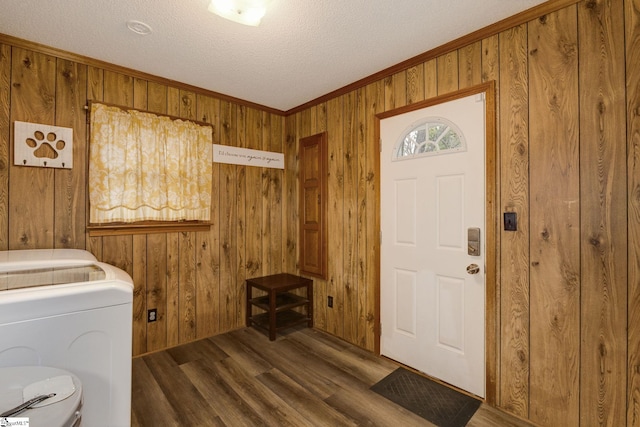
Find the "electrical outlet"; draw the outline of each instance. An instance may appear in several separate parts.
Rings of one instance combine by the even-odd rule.
[[[332,308],[333,306],[333,296],[328,296],[327,299],[327,303],[329,308]]]
[[[148,312],[148,323],[155,322],[157,319],[157,309],[153,308],[155,309],[149,309]]]

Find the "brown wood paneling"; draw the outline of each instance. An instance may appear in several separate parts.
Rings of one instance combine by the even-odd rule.
[[[164,233],[148,234],[146,237],[146,264],[147,268],[146,275],[147,284],[146,289],[146,301],[147,309],[157,309],[156,321],[147,324],[146,349],[149,352],[159,350],[167,346],[167,266],[167,235]]]
[[[406,81],[407,85],[406,90],[407,103],[410,104],[421,101],[425,99],[425,88],[424,67],[423,63],[410,68],[406,72]]]
[[[500,58],[499,51],[499,35],[495,35],[482,40],[481,45],[481,52],[482,70],[481,74],[483,83],[492,80],[499,81],[500,76],[499,72],[500,68],[499,59]]]
[[[147,235],[131,235],[132,243],[132,259],[133,271],[132,278],[134,283],[133,302],[132,308],[133,316],[132,351],[134,356],[142,354],[147,351],[147,262]]]
[[[623,0],[596,0],[578,4],[579,51],[579,86],[590,89],[580,95],[580,183],[581,277],[580,414],[581,424],[592,424],[612,426],[624,425],[626,421],[626,363],[627,359],[626,324],[627,283],[626,168],[626,129],[618,123],[623,123],[626,115],[625,96],[624,31]]]
[[[624,0],[625,30],[626,75],[627,115],[627,195],[628,205],[627,209],[628,247],[628,353],[627,380],[627,426],[640,427],[640,66],[640,8],[635,0]]]
[[[104,71],[104,102],[125,106],[132,107],[134,106],[134,84],[133,86],[134,79],[130,76],[109,71]]]
[[[213,177],[212,182],[212,193],[211,216],[213,224],[207,232],[197,232],[196,261],[196,330],[198,338],[204,338],[219,333],[219,312],[228,309],[226,305],[221,305],[219,289],[220,281],[220,230],[219,225],[220,205],[214,200],[220,191],[219,175],[220,163],[213,163],[212,168]],[[212,98],[198,95],[196,99],[197,103],[197,119],[213,125],[214,129],[214,142],[219,141],[219,128],[220,102]]]
[[[579,249],[580,214],[578,128],[577,31],[576,10],[573,6],[543,17],[529,24],[529,29],[530,139],[530,167],[532,171],[530,185],[531,250],[530,299],[531,326],[530,339],[530,419],[539,424],[571,426],[578,424],[579,409],[580,317],[580,260]]]
[[[235,247],[236,253],[236,273],[237,287],[234,294],[239,308],[237,322],[244,322],[246,310],[244,301],[246,297],[246,289],[245,280],[249,277],[247,273],[247,240],[249,236],[247,233],[247,221],[252,220],[247,215],[245,198],[247,185],[246,178],[246,166],[236,166],[236,176],[235,200],[237,216],[236,237],[236,243]],[[241,147],[247,147],[247,121],[246,108],[242,106],[235,106],[236,112],[235,119],[235,130],[236,146]]]
[[[219,168],[219,194],[215,194],[213,202],[219,202],[220,245],[220,264],[219,287],[220,313],[218,321],[220,330],[229,330],[240,325],[239,321],[240,306],[245,304],[244,300],[238,301],[236,288],[246,286],[237,280],[237,266],[236,239],[237,219],[236,196],[236,165],[221,164]],[[235,117],[236,110],[230,103],[224,101],[220,102],[220,145],[235,145],[236,140]]]
[[[184,343],[196,339],[196,281],[195,256],[196,232],[180,232],[178,235],[178,311],[179,314],[178,323],[179,343]]]
[[[285,212],[283,228],[285,243],[283,248],[284,268],[284,272],[294,274],[298,274],[297,258],[298,248],[297,244],[298,236],[298,177],[297,173],[298,168],[297,159],[299,149],[298,144],[299,135],[297,131],[297,125],[299,114],[287,118],[285,122],[285,136],[284,145],[285,163],[283,193],[283,212]],[[315,324],[320,312],[316,310],[318,306],[314,306]],[[316,285],[314,292],[319,288]],[[318,296],[315,296],[317,301]]]
[[[365,133],[367,117],[366,89],[362,88],[357,91],[353,128],[354,150],[352,162],[355,176],[354,186],[356,190],[354,204],[355,209],[354,216],[355,225],[354,234],[354,243],[351,250],[355,252],[353,256],[354,280],[356,315],[353,319],[354,324],[352,341],[361,347],[366,348],[366,341],[367,321],[369,312],[368,299],[372,297],[371,292],[368,292],[367,271],[367,242],[371,242],[373,230],[367,227],[367,154],[373,147],[372,140],[368,140]],[[418,81],[423,83],[422,66],[420,69]],[[414,97],[420,97],[421,88],[414,93]],[[415,85],[420,87],[420,82]],[[409,71],[407,75],[413,75]]]
[[[437,80],[437,59],[433,59],[424,63],[424,77],[425,99],[436,97],[438,95]]]
[[[263,240],[262,231],[262,167],[246,166],[245,169],[246,178],[244,198],[245,202],[246,252],[246,277],[249,278],[263,276],[262,249]],[[258,111],[248,108],[246,111],[246,147],[251,149],[262,150],[262,116]]]
[[[283,189],[284,171],[280,169],[272,169],[268,169],[268,181],[266,198],[263,199],[263,217],[268,220],[268,233],[266,233],[269,243],[268,247],[263,249],[263,255],[267,260],[268,270],[269,274],[274,274],[283,272],[283,224],[285,218],[283,215]],[[269,145],[265,148],[269,151],[277,153],[283,153],[283,144],[284,118],[273,114],[262,113],[268,117],[269,124]]]
[[[55,187],[54,206],[55,212],[54,225],[55,247],[85,249],[86,198],[85,193],[87,154],[86,136],[87,124],[85,107],[87,96],[87,70],[85,65],[57,59],[56,95],[56,117],[55,121],[57,126],[69,127],[73,129],[73,169],[56,169],[54,173]]]
[[[180,283],[180,233],[169,233],[166,235],[167,243],[167,268],[166,273],[167,277],[166,296],[167,323],[166,332],[166,339],[167,347],[178,345],[180,341],[181,318],[180,305],[181,302],[180,295],[181,288]]]
[[[459,88],[471,87],[482,83],[482,41],[478,41],[460,49],[459,50],[459,60],[458,64],[459,70]]]
[[[494,148],[493,153],[487,153],[487,168],[491,163],[494,170],[494,178],[493,183],[496,187],[487,191],[495,195],[494,206],[489,207],[498,218],[493,220],[494,227],[498,227],[491,232],[495,237],[495,241],[492,247],[487,246],[487,256],[492,249],[496,265],[492,268],[488,265],[486,280],[487,285],[486,294],[486,328],[487,339],[485,345],[486,369],[486,403],[493,406],[497,404],[498,398],[498,393],[500,346],[500,294],[499,290],[500,276],[500,205],[500,161],[500,140],[498,132],[500,128],[500,123],[498,107],[499,103],[499,87],[495,82],[499,80],[499,36],[495,35],[483,40],[481,44],[481,67],[482,83],[494,82],[494,104],[492,110],[495,114],[494,121]],[[492,217],[488,213],[488,218]]]
[[[147,86],[147,107],[148,111],[155,113],[162,114],[166,114],[167,108],[167,93],[168,91],[167,86],[155,83],[149,82]]]
[[[345,248],[344,235],[344,171],[343,126],[344,115],[343,110],[343,96],[327,102],[328,159],[329,157],[328,168],[329,173],[328,180],[329,199],[328,214],[328,228],[329,244],[328,274],[326,296],[333,296],[333,308],[327,308],[327,331],[338,336],[343,336],[344,324],[343,314],[344,310],[344,283],[343,279],[344,269],[344,252]]]
[[[342,275],[343,285],[343,314],[344,318],[343,335],[348,342],[356,342],[359,325],[359,292],[357,276],[358,246],[358,202],[358,142],[361,138],[358,125],[361,121],[359,116],[362,108],[362,91],[353,91],[343,97],[344,101],[343,128],[342,134],[343,142],[342,146],[343,152],[343,221],[344,233],[343,237],[344,249]],[[402,92],[405,96],[406,103],[406,87]]]
[[[50,168],[15,166],[11,164],[9,171],[9,249],[51,248],[54,244],[54,170]],[[40,53],[14,48],[12,52],[11,102],[10,118],[12,126],[15,120],[33,123],[38,123],[51,125],[55,124],[55,99],[56,59]],[[13,125],[10,133],[13,135]],[[12,146],[9,151],[13,153]],[[12,154],[9,158],[14,159]]]
[[[366,116],[365,139],[365,153],[360,154],[365,156],[366,179],[366,187],[364,196],[366,201],[366,233],[359,233],[360,236],[367,236],[363,239],[366,246],[365,265],[365,280],[366,286],[363,290],[366,295],[365,323],[359,329],[359,342],[363,342],[363,347],[372,351],[379,352],[378,344],[380,311],[379,304],[379,248],[380,244],[379,201],[379,194],[380,178],[379,174],[380,148],[377,114],[384,110],[384,85],[381,81],[368,85],[365,89]]]
[[[104,74],[103,70],[89,66],[87,70],[87,100],[103,101],[104,97]],[[88,231],[86,231],[86,249],[92,253],[98,260],[102,260],[102,237],[88,237]],[[86,143],[87,147],[87,152],[85,155],[88,157],[90,146],[90,141],[87,139]],[[88,195],[88,190],[85,196],[87,208],[89,204]],[[88,223],[88,211],[86,211],[86,220]]]
[[[504,70],[500,75],[500,153],[501,187],[500,204],[501,212],[516,212],[518,223],[518,231],[501,231],[500,263],[503,267],[500,276],[500,304],[501,314],[500,343],[501,371],[499,379],[499,404],[511,413],[526,419],[529,409],[529,240],[529,152],[527,46],[527,26],[519,26],[502,33],[499,38],[500,54],[500,70]]]
[[[456,91],[459,87],[458,51],[453,51],[455,52],[448,53],[436,58],[437,70],[437,85],[438,95],[442,95],[448,93]]]
[[[393,108],[401,107],[407,105],[407,101],[408,97],[407,71],[403,69],[403,71],[396,73],[392,76],[392,81],[393,95],[391,99],[391,105],[393,105]],[[345,97],[350,95],[354,93],[353,91],[345,95]]]
[[[0,44],[0,250],[7,250],[9,246],[9,218],[8,214],[9,210],[9,170],[11,161],[10,152],[10,105],[11,61],[11,47],[4,44]]]

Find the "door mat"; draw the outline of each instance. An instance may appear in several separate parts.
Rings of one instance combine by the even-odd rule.
[[[480,401],[403,368],[399,368],[371,387],[371,390],[396,403],[408,410],[433,423],[440,427],[464,427],[474,414],[480,405]]]

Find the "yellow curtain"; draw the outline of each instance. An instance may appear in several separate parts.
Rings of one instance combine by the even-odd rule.
[[[212,176],[212,127],[135,110],[126,110],[116,107],[93,103],[91,107],[89,171],[90,223],[97,224],[118,222],[155,221],[210,220]]]

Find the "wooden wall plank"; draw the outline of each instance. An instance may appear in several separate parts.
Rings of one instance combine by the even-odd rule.
[[[219,331],[219,313],[228,308],[220,305],[220,238],[219,217],[220,211],[219,203],[214,201],[220,190],[219,175],[220,163],[212,163],[212,189],[211,220],[212,224],[209,231],[196,233],[197,240],[196,253],[196,326],[197,338],[211,337]],[[220,101],[206,96],[196,95],[196,115],[199,120],[213,125],[213,140],[215,144],[219,139],[219,129]]]
[[[54,246],[54,170],[49,168],[17,166],[11,165],[9,171],[9,249],[23,249],[50,248]],[[26,122],[55,125],[55,99],[56,59],[43,54],[18,48],[12,49],[11,106],[10,120],[12,124],[17,120]],[[12,155],[8,158],[13,159]]]
[[[497,81],[500,79],[499,50],[499,35],[495,35],[482,40],[481,46],[482,76],[482,83],[493,80]]]
[[[356,209],[355,216],[355,231],[353,249],[356,253],[354,257],[354,284],[357,307],[356,317],[352,320],[354,324],[354,334],[352,340],[361,347],[366,348],[366,334],[368,323],[369,308],[368,301],[372,296],[367,281],[367,242],[371,243],[375,229],[367,227],[367,183],[368,174],[367,163],[367,152],[373,150],[375,138],[368,139],[365,132],[367,119],[367,93],[365,88],[361,88],[357,92],[354,119],[354,142],[355,148],[353,158],[355,179],[354,186],[356,190],[354,204]],[[419,79],[422,83],[424,78],[421,74]]]
[[[236,278],[238,286],[235,291],[235,297],[238,302],[239,314],[238,322],[244,323],[246,315],[246,307],[245,303],[246,293],[246,279],[252,277],[247,275],[247,240],[248,236],[246,228],[247,221],[253,220],[247,216],[245,195],[247,190],[246,173],[247,166],[236,166],[236,179],[235,200],[237,216],[236,237]],[[235,106],[236,112],[235,130],[236,146],[247,148],[247,119],[246,108],[242,106]]]
[[[178,235],[178,310],[179,315],[178,322],[179,343],[185,343],[197,339],[196,326],[196,269],[195,265],[196,261],[195,256],[196,232],[180,232]]]
[[[178,298],[179,326],[179,342],[182,343],[188,342],[198,338],[196,326],[197,322],[197,288],[196,265],[196,249],[198,242],[198,237],[200,232],[182,232],[178,234],[178,252],[179,262],[178,266],[179,286]],[[184,90],[180,90],[177,100],[179,107],[178,117],[189,119],[197,119],[196,114],[196,101],[194,92]],[[169,101],[169,110],[174,112],[176,99],[174,96],[173,102]]]
[[[499,90],[500,97],[500,159],[501,181],[500,207],[502,212],[515,212],[518,217],[518,231],[500,231],[500,265],[504,266],[500,275],[500,302],[501,312],[500,345],[501,365],[499,402],[501,406],[513,414],[527,419],[529,408],[529,204],[529,125],[528,121],[527,26],[519,26],[500,34],[499,44],[500,78]]]
[[[425,99],[436,97],[438,95],[437,78],[437,59],[433,59],[428,61],[423,64],[424,68],[424,81]]]
[[[143,354],[147,352],[147,271],[147,236],[143,234],[132,236],[132,260],[133,272],[132,277],[134,285],[133,302],[132,308],[133,314],[132,349],[133,356]]]
[[[437,74],[437,85],[438,95],[440,95],[456,91],[459,87],[459,82],[458,51],[453,51],[436,58]]]
[[[493,156],[493,160],[487,163],[487,167],[495,167],[495,178],[494,182],[495,188],[486,190],[494,192],[497,211],[492,214],[498,216],[498,223],[494,233],[495,239],[493,248],[487,246],[487,254],[494,250],[495,271],[487,270],[486,293],[486,315],[485,320],[487,327],[487,338],[485,346],[486,368],[486,403],[495,406],[498,400],[498,390],[500,359],[500,330],[501,322],[500,311],[501,307],[500,302],[500,249],[501,245],[500,234],[500,219],[499,214],[501,205],[500,198],[500,183],[501,169],[500,165],[501,157],[499,128],[501,130],[499,108],[499,84],[496,83],[495,88],[494,118],[495,124],[495,145],[493,153],[487,153],[487,157]],[[481,67],[482,83],[493,81],[499,82],[499,36],[495,35],[481,41]]]
[[[133,97],[134,93],[133,78],[129,76],[122,74],[109,71],[104,71],[104,96],[103,100],[106,102],[129,107],[133,107],[134,103]]]
[[[530,352],[530,419],[539,424],[571,426],[578,425],[579,403],[580,291],[580,263],[579,246],[580,214],[578,128],[578,92],[577,33],[576,10],[573,6],[543,17],[529,24],[530,137],[535,143],[530,146],[530,167],[533,172],[530,183],[531,257],[530,297],[531,315]]]
[[[318,278],[313,278],[314,282],[314,327],[326,328],[328,309],[327,301],[328,291],[328,284],[327,280]],[[307,136],[316,134],[327,131],[328,127],[328,121],[327,104],[323,103],[318,105],[312,118],[311,128]],[[295,224],[299,224],[299,219],[297,219]],[[297,213],[298,206],[296,206],[296,219]],[[327,223],[331,220],[328,216]],[[328,179],[328,170],[327,175],[326,179]],[[331,239],[328,236],[327,240]]]
[[[344,281],[343,277],[344,265],[344,193],[344,159],[343,140],[344,100],[342,96],[327,102],[328,164],[328,190],[329,194],[328,211],[328,254],[327,296],[333,296],[333,308],[327,308],[327,331],[335,335],[343,337],[344,325]]]
[[[246,255],[246,277],[249,278],[263,276],[262,247],[262,168],[250,166],[246,166],[245,169],[246,178],[244,198],[245,203]],[[246,148],[262,150],[262,128],[263,126],[261,113],[256,110],[251,108],[246,108]]]
[[[458,73],[459,77],[459,87],[460,89],[473,86],[482,83],[482,42],[478,41],[463,48],[459,49],[459,61],[458,65],[459,69]]]
[[[268,176],[267,196],[263,201],[263,218],[268,218],[268,228],[269,232],[265,234],[269,243],[268,248],[263,248],[264,256],[267,260],[268,270],[269,275],[283,272],[283,223],[284,219],[283,214],[282,202],[284,171],[280,169],[272,169],[267,170]],[[265,147],[266,150],[277,153],[283,153],[283,140],[284,118],[268,113],[263,113],[264,120],[269,122],[269,145]]]
[[[147,309],[157,309],[156,321],[151,323],[147,323],[146,350],[148,352],[156,351],[167,347],[167,327],[168,323],[167,296],[167,235],[164,233],[146,234],[146,264],[147,268],[146,275],[147,284],[146,289],[146,303]]]
[[[57,59],[56,95],[56,125],[73,128],[73,169],[56,169],[54,173],[55,186],[54,205],[55,212],[54,227],[54,244],[56,248],[74,248],[85,249],[86,200],[85,187],[86,180],[87,148],[86,142],[87,122],[87,110],[85,110],[87,95],[87,69],[85,65]]]
[[[166,295],[167,324],[166,329],[166,339],[167,347],[177,346],[180,342],[181,315],[180,308],[180,258],[179,254],[180,248],[180,233],[166,233],[167,249],[167,267],[166,274],[167,278]]]
[[[393,95],[392,102],[393,108],[401,107],[407,105],[408,100],[408,96],[407,71],[402,71],[393,75],[392,78]]]
[[[406,90],[407,104],[410,104],[421,101],[425,99],[425,87],[424,68],[424,64],[420,64],[408,69],[406,72],[407,85]]]
[[[219,204],[220,250],[220,275],[219,292],[220,304],[219,327],[221,331],[233,329],[245,322],[239,318],[240,306],[245,304],[245,300],[237,301],[237,289],[246,285],[237,280],[237,262],[236,241],[237,218],[236,191],[237,187],[236,180],[236,165],[220,164],[219,171],[220,192],[214,198]],[[236,110],[229,102],[221,101],[220,105],[219,134],[220,144],[234,146],[236,142],[235,116]]]
[[[158,84],[157,83],[149,82],[147,86],[147,107],[148,111],[161,114],[166,114],[167,110],[167,96],[168,90],[167,86]]]
[[[366,183],[365,197],[366,201],[366,238],[365,242],[366,248],[365,262],[367,267],[365,273],[366,292],[367,296],[365,316],[366,323],[360,326],[360,332],[363,337],[358,340],[364,342],[364,348],[374,351],[379,352],[377,336],[379,336],[379,259],[380,233],[379,212],[380,208],[379,199],[379,153],[380,147],[375,115],[384,111],[384,84],[380,81],[370,84],[365,89],[366,107],[366,118],[365,139],[366,149],[365,153]]]
[[[286,212],[285,218],[284,231],[285,242],[283,247],[284,267],[284,271],[293,274],[298,274],[298,248],[297,244],[298,238],[298,224],[299,220],[298,213],[298,166],[297,161],[299,149],[299,135],[297,130],[300,113],[288,117],[285,121],[285,133],[284,146],[285,162],[283,198],[283,211]],[[317,282],[314,286],[314,293],[318,289]],[[318,319],[319,313],[314,311],[315,318]],[[314,295],[316,301],[319,297]]]
[[[636,0],[624,0],[625,30],[626,90],[627,104],[626,108],[627,152],[627,195],[628,205],[627,209],[628,247],[628,339],[627,394],[627,426],[640,427],[640,69],[638,65],[640,61],[640,6]]]
[[[10,110],[11,58],[11,46],[4,44],[0,44],[0,250],[7,250],[9,246],[9,173],[11,159],[10,154],[10,137],[11,133],[10,126]]]
[[[579,50],[579,87],[590,89],[580,96],[580,148],[581,294],[580,423],[613,426],[626,424],[626,372],[627,350],[626,325],[627,284],[626,165],[626,129],[618,125],[626,120],[623,0],[595,0],[578,6]]]
[[[87,99],[95,101],[103,101],[104,95],[104,70],[89,66],[87,70]],[[87,230],[86,245],[87,245],[86,249],[92,253],[98,260],[102,260],[103,251],[102,248],[102,237],[89,237]],[[88,208],[88,193],[85,198],[87,207]],[[87,221],[89,221],[88,209],[86,213]],[[87,144],[90,150],[90,141],[87,139]]]
[[[344,231],[343,238],[344,246],[342,275],[343,287],[343,314],[344,320],[343,335],[348,342],[356,342],[359,316],[359,292],[357,276],[358,244],[358,204],[358,143],[360,138],[358,128],[360,120],[358,116],[362,103],[362,91],[354,91],[343,96],[344,104],[344,111],[342,137],[343,161],[343,210],[342,214]]]

